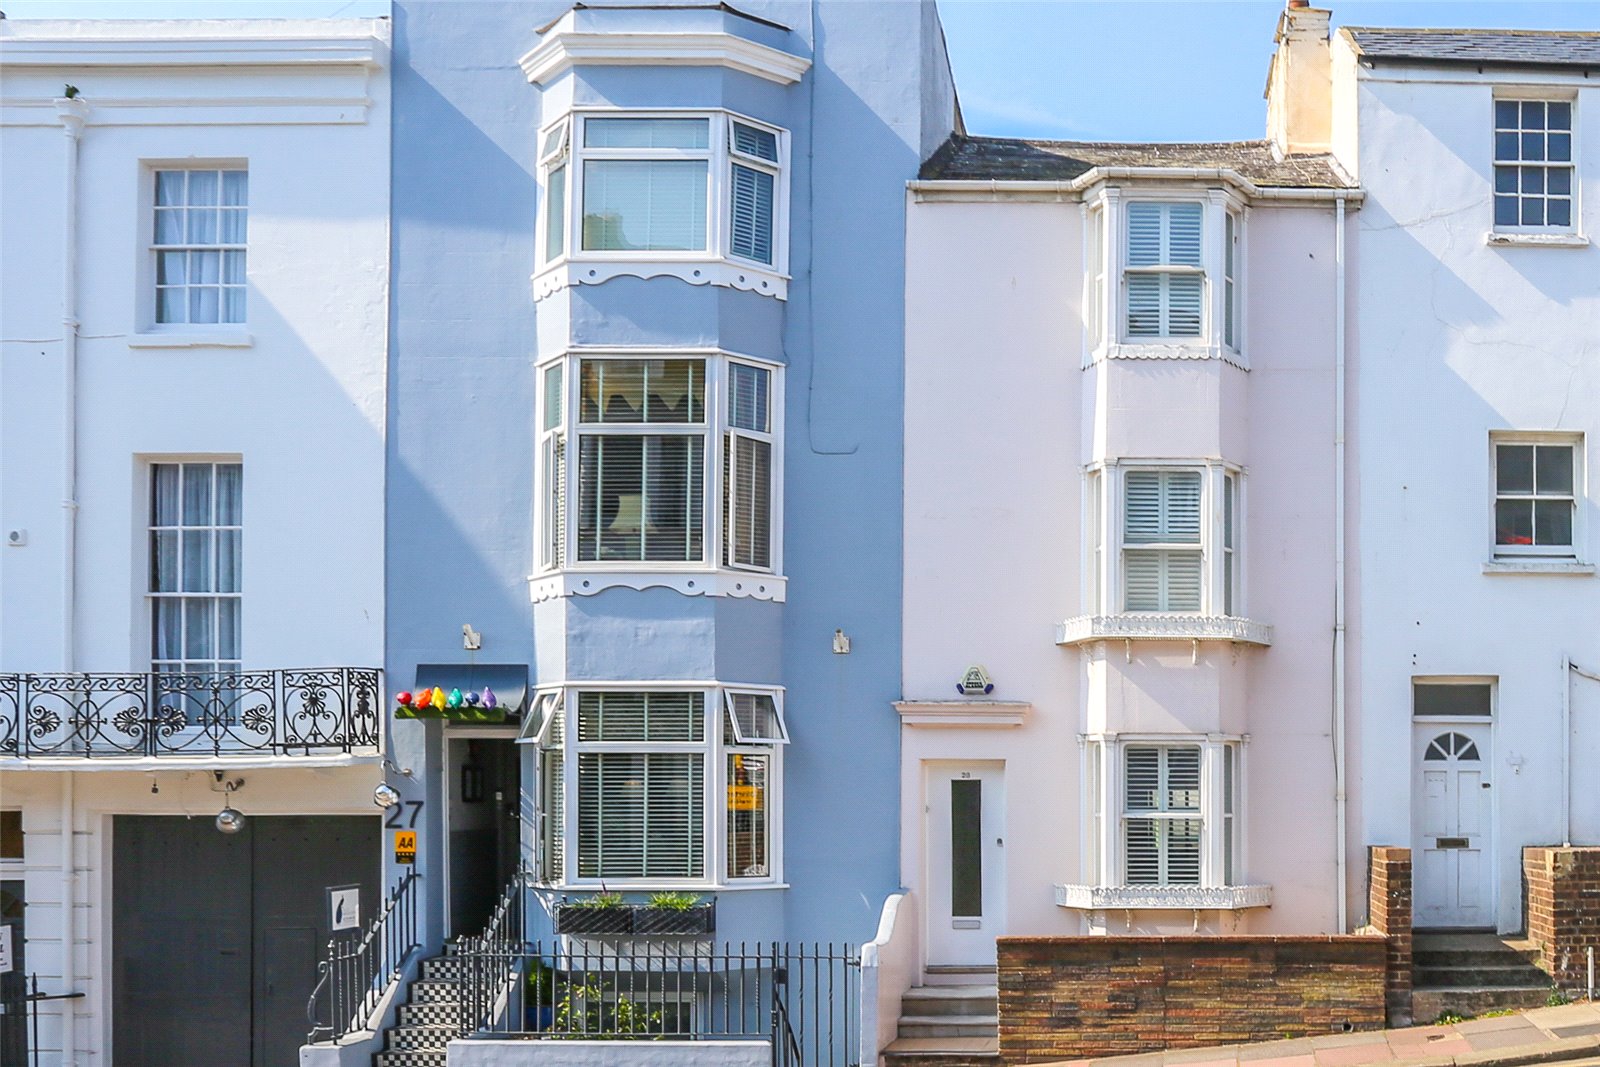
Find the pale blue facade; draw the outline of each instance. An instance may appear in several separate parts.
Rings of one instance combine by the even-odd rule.
[[[885,897],[897,888],[900,638],[904,185],[959,121],[933,3],[754,0],[737,10],[710,5],[590,6],[566,24],[590,40],[682,33],[759,46],[809,64],[790,84],[721,62],[578,63],[533,85],[518,64],[569,3],[397,3],[395,21],[388,574],[387,667],[390,691],[408,687],[420,664],[527,664],[532,690],[560,683],[705,682],[781,687],[790,742],[782,753],[782,883],[761,888],[714,886],[720,939],[870,939]],[[783,381],[780,574],[743,576],[784,593],[735,593],[727,582],[687,590],[683,574],[584,592],[556,578],[529,592],[540,570],[539,364],[566,351],[718,351],[772,363]],[[537,287],[529,279],[541,270],[541,132],[568,110],[590,107],[639,112],[684,109],[739,115],[787,133],[787,299],[720,277],[709,285],[666,274]],[[393,730],[394,783],[406,800],[422,800],[416,868],[429,884],[429,940],[454,933],[442,886],[449,879],[450,737],[464,736],[458,724],[398,720]],[[522,849],[531,857],[539,817],[534,746],[520,745]],[[481,651],[463,652],[462,623],[483,634]],[[835,653],[835,631],[849,636],[850,652]]]

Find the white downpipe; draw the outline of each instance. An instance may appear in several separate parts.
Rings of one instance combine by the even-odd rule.
[[[76,624],[77,434],[77,346],[79,327],[77,309],[78,249],[78,178],[80,142],[87,115],[87,105],[80,99],[59,99],[56,104],[66,140],[64,184],[64,232],[62,294],[63,350],[63,384],[62,671],[71,673],[76,667]],[[60,872],[62,967],[61,971],[63,991],[70,993],[77,987],[75,952],[75,853],[73,828],[75,819],[74,772],[63,771],[60,802],[61,844]],[[61,1062],[64,1067],[76,1067],[75,1001],[61,1000]]]
[[[1334,520],[1335,524],[1335,562],[1333,664],[1333,736],[1335,787],[1337,932],[1343,934],[1348,930],[1346,751],[1346,691],[1345,687],[1346,633],[1346,547],[1345,526],[1346,504],[1346,420],[1347,414],[1345,332],[1346,301],[1345,256],[1346,194],[1341,189],[1335,197],[1335,317],[1334,328],[1335,368],[1334,398],[1335,402],[1334,448],[1335,452]]]
[[[62,560],[62,672],[75,671],[75,603],[77,502],[77,347],[79,324],[77,312],[78,246],[78,178],[80,142],[87,115],[87,105],[79,98],[57,100],[57,108],[66,140],[64,179],[64,216],[62,298],[63,425],[62,458],[63,499]]]

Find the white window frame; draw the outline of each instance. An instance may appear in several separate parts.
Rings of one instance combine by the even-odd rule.
[[[1247,618],[1248,504],[1246,471],[1238,465],[1213,459],[1123,459],[1090,464],[1084,468],[1084,564],[1083,601],[1086,616],[1164,617],[1169,616]],[[1125,539],[1126,473],[1133,471],[1195,471],[1201,474],[1201,539],[1199,544],[1139,545],[1139,549],[1154,550],[1165,547],[1202,552],[1201,605],[1197,612],[1125,610]],[[1233,547],[1227,547],[1228,517],[1226,513],[1227,482],[1233,482]],[[1228,585],[1228,556],[1232,555],[1231,590]]]
[[[1176,818],[1199,818],[1201,822],[1200,883],[1166,883],[1184,888],[1223,888],[1247,884],[1248,859],[1244,829],[1247,824],[1248,734],[1128,734],[1106,733],[1081,736],[1082,776],[1087,792],[1082,805],[1084,826],[1081,862],[1086,885],[1100,887],[1161,888],[1159,884],[1141,883],[1130,886],[1126,879],[1125,826],[1130,818],[1147,818],[1148,812],[1129,813],[1125,808],[1126,752],[1129,747],[1188,747],[1200,749],[1201,804],[1199,814],[1175,813]],[[1234,760],[1232,804],[1226,794],[1228,751]],[[1233,879],[1225,877],[1231,862]]]
[[[784,367],[775,362],[719,349],[633,349],[577,347],[538,366],[539,399],[536,407],[539,447],[536,477],[539,556],[536,563],[540,576],[565,573],[589,576],[585,593],[614,585],[633,585],[656,574],[723,574],[727,589],[764,577],[780,582],[783,570],[783,463]],[[630,560],[579,560],[577,506],[582,489],[579,474],[581,433],[607,433],[609,424],[587,424],[593,428],[582,432],[574,413],[581,409],[581,363],[586,360],[664,360],[701,360],[705,369],[705,424],[683,424],[684,431],[704,434],[702,559],[693,561]],[[771,447],[769,567],[763,568],[722,560],[729,533],[724,514],[725,453],[736,435],[767,441]],[[769,375],[767,433],[732,428],[729,409],[731,365],[750,366]],[[545,428],[547,371],[561,366],[561,417],[552,428]],[[565,460],[565,512],[556,512],[552,493],[559,488],[559,476],[550,464],[559,441]]]
[[[1585,532],[1583,523],[1587,490],[1586,437],[1581,433],[1554,431],[1491,431],[1489,437],[1488,468],[1488,534],[1489,556],[1490,560],[1565,563],[1576,563],[1585,559]],[[1544,447],[1570,447],[1573,456],[1572,519],[1572,543],[1567,546],[1549,545],[1501,545],[1497,539],[1497,504],[1501,496],[1498,484],[1498,450],[1501,445]],[[1509,497],[1534,499],[1529,494],[1511,493]],[[1542,498],[1548,500],[1564,499],[1558,496]]]
[[[642,890],[698,889],[718,891],[783,888],[784,750],[788,743],[783,687],[694,681],[569,682],[536,690],[530,708],[542,711],[554,706],[560,714],[546,717],[532,734],[518,740],[538,745],[540,753],[559,751],[564,785],[559,869],[554,873],[546,860],[535,876],[547,886],[577,890],[603,889]],[[700,878],[628,878],[578,875],[578,836],[580,796],[579,755],[603,753],[700,753],[704,761],[701,778],[704,790],[702,824],[706,837]],[[580,694],[587,692],[688,692],[701,694],[705,740],[698,742],[578,742],[577,722]],[[728,756],[737,754],[769,756],[767,807],[768,835],[768,873],[764,876],[728,877],[727,870],[729,847],[728,801]],[[743,743],[730,736],[731,693],[766,695],[773,699],[782,740]],[[541,856],[548,846],[543,803],[536,803],[535,842]],[[536,797],[542,799],[546,790],[543,761],[535,759]]]
[[[1552,86],[1534,87],[1513,87],[1496,87],[1489,116],[1490,218],[1492,232],[1511,234],[1543,234],[1562,235],[1581,233],[1580,133],[1577,92]],[[1570,159],[1565,162],[1535,162],[1527,164],[1545,170],[1545,193],[1539,194],[1545,199],[1548,210],[1548,176],[1550,170],[1566,168],[1569,174],[1570,217],[1568,224],[1522,224],[1520,208],[1522,199],[1519,175],[1518,222],[1514,224],[1497,222],[1498,168],[1503,165],[1523,166],[1519,163],[1501,163],[1495,139],[1501,128],[1498,119],[1498,104],[1503,103],[1565,103],[1571,108],[1571,144]]]
[[[725,285],[786,299],[789,276],[789,232],[791,173],[791,142],[788,130],[743,114],[720,108],[621,109],[604,107],[575,107],[539,131],[541,204],[536,230],[538,270],[535,275],[535,292],[538,299],[572,284],[597,284],[621,275],[644,277],[670,275],[695,284]],[[706,233],[704,250],[607,250],[582,248],[584,165],[594,159],[706,159],[707,173]],[[586,147],[584,125],[591,118],[665,119],[706,118],[709,142],[705,149],[615,149]],[[771,264],[734,254],[732,228],[732,168],[736,164],[775,176]],[[547,256],[550,223],[549,175],[558,165],[567,167],[564,206],[564,243],[559,255]],[[778,156],[776,163],[733,150],[732,139],[735,122],[775,135]]]
[[[1118,334],[1124,344],[1204,344],[1217,330],[1217,320],[1210,307],[1217,277],[1209,268],[1213,251],[1221,242],[1211,233],[1205,199],[1179,196],[1169,197],[1151,195],[1131,197],[1126,200],[1118,236],[1122,261],[1119,273],[1119,301]],[[1201,281],[1199,328],[1195,334],[1171,334],[1135,335],[1130,330],[1130,280],[1134,275],[1175,276],[1182,275],[1199,277]],[[1131,228],[1133,207],[1148,204],[1167,206],[1197,206],[1200,210],[1201,265],[1196,266],[1169,262],[1139,266],[1130,265]]]
[[[243,171],[248,187],[250,168],[248,160],[241,158],[191,158],[187,159],[141,159],[139,239],[144,250],[136,276],[137,296],[135,321],[138,332],[146,334],[238,335],[242,341],[250,319],[250,269],[249,230],[251,223],[250,195],[247,190],[243,212],[245,217],[246,239],[244,243],[226,243],[219,241],[206,244],[158,244],[156,239],[157,173],[171,171]],[[244,317],[237,322],[222,320],[219,295],[219,322],[160,322],[158,306],[158,258],[160,253],[172,251],[209,251],[242,253],[245,258]],[[222,269],[219,264],[219,286]]]
[[[1233,188],[1175,183],[1167,187],[1102,185],[1091,188],[1084,198],[1084,321],[1085,366],[1104,358],[1146,358],[1158,354],[1175,358],[1220,358],[1247,370],[1248,268],[1249,206]],[[1202,305],[1202,329],[1198,336],[1130,336],[1127,329],[1128,223],[1129,205],[1142,202],[1202,204],[1202,270],[1205,278]],[[1235,331],[1232,345],[1226,339],[1228,285],[1225,278],[1228,216],[1233,218],[1235,253],[1233,294]],[[1097,287],[1091,274],[1095,264],[1092,252],[1096,214],[1102,231],[1102,263],[1105,283]]]
[[[214,524],[184,524],[182,513],[182,472],[187,467],[212,467],[212,514],[216,507],[215,468],[222,465],[240,465],[242,474],[243,458],[237,455],[142,456],[144,518],[140,527],[143,538],[142,556],[145,572],[142,591],[144,604],[142,619],[144,638],[140,657],[150,670],[187,676],[214,675],[224,677],[245,670],[243,600],[244,582],[243,531],[245,502],[241,483],[240,522],[238,526]],[[175,601],[181,606],[188,600],[233,601],[239,605],[239,656],[236,661],[213,655],[208,662],[186,658],[159,660],[154,656],[157,631],[156,606],[158,601]],[[240,589],[232,591],[187,591],[182,589],[182,534],[184,530],[240,531]],[[158,526],[155,522],[155,470],[163,465],[177,467],[179,474],[179,524]],[[166,591],[155,590],[155,534],[157,530],[178,531],[179,553],[177,566],[179,589]],[[187,665],[200,662],[237,663],[237,667],[222,667],[215,671],[190,670]],[[216,552],[213,548],[211,563],[212,585],[216,585]],[[186,623],[180,630],[180,644],[186,646]],[[221,636],[219,618],[213,622],[217,629],[214,638]]]

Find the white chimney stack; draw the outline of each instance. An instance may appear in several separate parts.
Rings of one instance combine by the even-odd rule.
[[[1267,132],[1276,149],[1284,155],[1330,151],[1332,107],[1331,103],[1330,10],[1310,7],[1309,0],[1289,0],[1279,20],[1275,37],[1277,49],[1270,67],[1265,95],[1268,103]]]

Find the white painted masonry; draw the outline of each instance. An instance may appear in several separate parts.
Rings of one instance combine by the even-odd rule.
[[[1331,43],[1334,149],[1368,195],[1353,236],[1355,331],[1352,450],[1360,549],[1352,632],[1352,749],[1361,782],[1352,807],[1352,886],[1359,878],[1358,852],[1365,843],[1425,846],[1413,837],[1416,793],[1411,690],[1413,679],[1482,679],[1493,683],[1492,764],[1485,771],[1493,839],[1493,922],[1502,933],[1522,929],[1520,852],[1524,846],[1600,842],[1600,796],[1592,770],[1600,761],[1600,684],[1565,666],[1600,669],[1597,507],[1592,477],[1600,422],[1600,364],[1594,359],[1600,308],[1600,250],[1594,246],[1600,151],[1600,95],[1582,70],[1364,60],[1345,30]],[[1572,101],[1577,226],[1555,237],[1494,233],[1494,104],[1508,97]],[[1504,432],[1581,435],[1576,555],[1569,559],[1497,561],[1494,555],[1492,435]],[[1425,896],[1430,871],[1418,861],[1416,895]]]
[[[0,21],[0,423],[0,527],[23,543],[0,545],[0,673],[149,671],[148,523],[150,462],[198,460],[243,462],[242,658],[245,670],[382,665],[383,515],[389,212],[388,19],[331,21]],[[221,805],[211,770],[241,771],[244,763],[164,756],[112,766],[0,758],[0,807],[23,810],[29,968],[49,991],[82,990],[87,998],[42,1012],[44,1064],[70,1067],[108,1062],[111,1040],[111,818],[118,814],[166,814],[211,820]],[[241,324],[182,327],[155,323],[150,224],[155,168],[239,167],[248,170],[247,313]],[[371,755],[306,761],[285,757],[254,759],[232,803],[247,814],[376,814],[370,792],[380,776]]]

